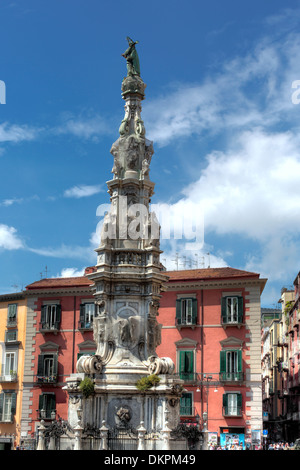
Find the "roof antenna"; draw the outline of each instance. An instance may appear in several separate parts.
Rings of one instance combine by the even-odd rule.
[[[210,253],[207,253],[208,257],[209,257],[208,268],[210,268]]]

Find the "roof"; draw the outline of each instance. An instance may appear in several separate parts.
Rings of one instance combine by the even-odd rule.
[[[228,267],[223,267],[221,268],[193,269],[189,270],[167,271],[166,274],[169,278],[170,281],[174,281],[181,280],[179,281],[190,280],[199,280],[222,279],[239,278],[244,277],[259,278],[260,274]]]
[[[259,278],[259,274],[228,267],[216,268],[196,269],[172,271],[166,271],[165,274],[169,277],[169,281],[178,281],[201,280],[220,279],[245,278]],[[92,285],[95,282],[84,276],[79,277],[59,278],[48,278],[40,280],[26,286],[26,290],[49,288],[83,287]]]
[[[92,285],[93,281],[89,280],[86,276],[81,276],[80,277],[76,277],[54,278],[48,278],[42,279],[26,286],[26,290],[36,289],[51,288],[77,287],[83,287]]]

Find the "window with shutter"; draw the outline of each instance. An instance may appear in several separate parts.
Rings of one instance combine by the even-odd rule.
[[[17,304],[11,304],[9,305],[8,306],[8,313],[7,322],[7,326],[14,326],[16,325],[17,315]]]
[[[55,393],[42,393],[39,398],[39,418],[42,419],[55,419],[56,411],[56,398]]]
[[[181,299],[176,299],[176,325],[181,326],[192,326],[196,325],[197,321],[197,298],[185,298]]]
[[[57,381],[58,363],[58,359],[57,354],[42,354],[38,356],[38,358],[37,381],[41,383],[54,383]]]
[[[84,303],[80,305],[80,313],[79,328],[82,329],[91,329],[93,326],[93,321],[95,314],[95,304],[93,303]]]
[[[225,296],[227,297],[222,297],[221,302],[221,321],[223,325],[235,325],[239,326],[243,321],[243,297],[239,296]]]
[[[187,393],[183,393],[180,399],[180,415],[183,416],[189,416],[193,415],[193,394],[190,392],[185,392]]]
[[[59,329],[61,320],[61,305],[59,304],[54,304],[50,305],[43,305],[41,309],[41,330],[48,331],[56,331]]]
[[[225,393],[223,396],[223,415],[226,416],[241,416],[242,412],[242,394],[237,392],[235,393]]]
[[[195,377],[194,370],[194,352],[192,351],[179,351],[179,369],[180,379],[184,380],[185,382],[192,381],[193,381]]]
[[[14,392],[8,392],[4,391],[0,396],[0,421],[9,423],[13,422],[14,416],[16,412],[16,393]]]
[[[221,350],[220,353],[220,379],[223,381],[240,381],[243,379],[242,368],[242,350]]]

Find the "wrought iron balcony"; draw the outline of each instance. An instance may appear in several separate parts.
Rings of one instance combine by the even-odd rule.
[[[244,379],[244,373],[242,372],[220,372],[219,377],[220,381],[223,382],[242,382]]]

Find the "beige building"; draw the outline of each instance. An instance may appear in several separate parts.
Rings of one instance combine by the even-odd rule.
[[[20,423],[22,407],[22,394],[23,372],[25,345],[26,323],[26,298],[23,292],[3,295],[0,296],[0,362],[1,366],[0,375],[0,450],[9,450],[15,448],[20,441]]]

